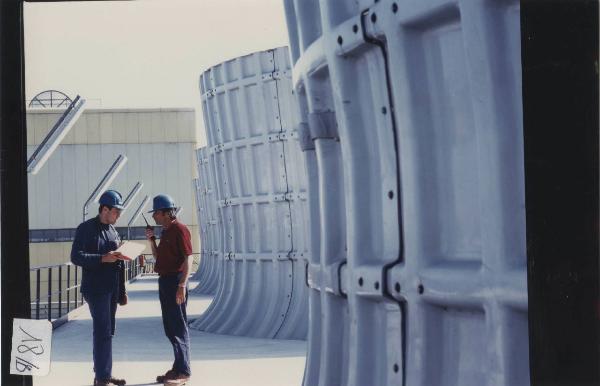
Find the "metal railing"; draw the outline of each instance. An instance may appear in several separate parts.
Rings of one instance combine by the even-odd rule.
[[[31,284],[35,282],[35,286],[31,291],[34,296],[31,301],[31,313],[32,319],[46,319],[50,321],[60,318],[84,304],[84,300],[80,290],[81,284],[81,268],[69,262],[63,264],[34,267],[30,268],[30,276]],[[131,281],[137,277],[153,270],[153,263],[149,262],[145,264],[144,259],[139,257],[133,260],[125,262],[125,281]],[[45,281],[41,280],[44,278],[48,279]]]

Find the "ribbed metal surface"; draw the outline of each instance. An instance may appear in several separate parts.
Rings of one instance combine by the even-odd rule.
[[[202,317],[192,324],[192,328],[219,333],[264,337],[305,339],[307,330],[307,295],[305,263],[299,259],[307,252],[306,231],[306,218],[302,214],[306,205],[305,182],[305,168],[299,162],[297,137],[292,125],[292,115],[296,107],[292,92],[289,56],[285,47],[240,57],[218,65],[203,73],[200,80],[205,125],[207,129],[208,147],[204,152],[209,170],[203,174],[214,173],[214,199],[216,203],[216,222],[220,224],[220,231],[207,236],[207,243],[219,240],[217,263],[208,259],[200,271],[209,271],[209,265],[218,268],[212,270],[219,273],[219,284],[212,304]]]
[[[69,133],[61,143],[65,145],[78,144],[123,143],[163,143],[184,142],[193,143],[197,142],[195,126],[195,112],[191,109],[87,109],[79,118]],[[27,140],[29,145],[38,145],[62,114],[62,110],[29,110],[27,114],[28,133]]]
[[[310,303],[309,349],[304,386],[329,385],[529,385],[528,341],[519,15],[519,1],[466,0],[460,1],[439,0],[356,2],[285,0],[292,56],[295,88],[301,111],[298,128],[307,167],[311,240],[308,275]]]
[[[199,268],[194,276],[194,280],[198,280],[199,284],[194,288],[192,292],[202,294],[214,294],[217,287],[219,276],[219,269],[222,265],[222,253],[220,252],[221,238],[221,225],[217,215],[217,203],[215,198],[214,179],[214,169],[209,165],[208,150],[207,146],[196,150],[197,165],[199,178],[194,180],[196,194],[198,213],[198,221],[200,226],[201,244],[201,260]]]

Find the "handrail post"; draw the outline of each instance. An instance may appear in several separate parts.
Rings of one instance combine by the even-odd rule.
[[[47,306],[47,318],[49,322],[51,319],[51,303],[52,295],[51,291],[52,287],[52,269],[50,266],[48,269],[48,284],[47,289],[48,287],[47,296],[48,300],[47,298],[48,303]]]
[[[83,305],[84,301],[84,297],[82,292],[81,294],[81,284],[83,273],[82,271],[81,276],[81,278],[79,287],[80,297],[80,305]],[[80,268],[81,270],[83,269],[81,268]]]
[[[59,312],[58,317],[60,318],[62,315],[62,265],[59,266],[59,267],[58,289],[59,287],[58,296],[58,308]]]
[[[37,283],[36,292],[36,320],[39,320],[40,306],[40,288],[41,270],[37,268],[36,275],[36,285]]]
[[[78,266],[75,266],[75,308],[77,308],[78,304],[78,293],[79,287],[77,287],[78,283]]]
[[[80,304],[79,304],[80,306],[83,305],[84,301],[83,294],[81,292],[81,285],[80,283],[78,289],[79,287],[80,299]],[[80,282],[81,284],[81,279]],[[82,274],[81,275],[82,277]]]
[[[72,266],[68,265],[67,266],[67,279],[66,288],[67,288],[66,293],[67,311],[67,315],[70,311],[70,267]]]

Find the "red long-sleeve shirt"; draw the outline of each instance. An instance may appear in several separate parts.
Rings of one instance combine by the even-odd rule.
[[[192,254],[191,234],[187,226],[181,223],[177,220],[174,220],[169,227],[163,229],[160,241],[157,247],[157,255],[154,270],[160,275],[164,275],[171,274],[183,271],[183,265],[186,261],[187,257]]]

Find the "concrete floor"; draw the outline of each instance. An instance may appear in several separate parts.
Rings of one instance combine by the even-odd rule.
[[[233,386],[299,386],[302,382],[307,342],[246,338],[211,334],[190,330],[192,353],[192,377],[188,385]],[[128,286],[129,304],[118,309],[116,333],[113,342],[113,376],[127,379],[127,385],[138,386],[155,384],[155,377],[170,368],[173,360],[171,345],[165,337],[161,321],[157,287],[157,276],[145,276]],[[34,386],[75,385],[91,385],[93,380],[92,347],[92,327],[88,307],[84,304],[80,313],[67,323],[53,331],[51,373],[44,377],[33,377]],[[197,318],[210,304],[212,297],[191,294],[188,306],[189,319]],[[192,288],[196,283],[191,283]]]

